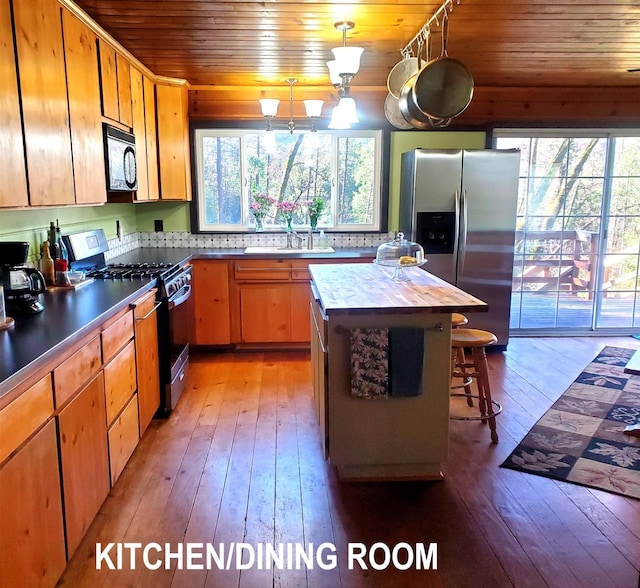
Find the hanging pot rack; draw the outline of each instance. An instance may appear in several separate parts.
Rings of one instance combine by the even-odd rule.
[[[413,49],[414,44],[421,47],[428,42],[431,35],[431,26],[440,26],[441,21],[453,12],[454,3],[459,5],[462,0],[445,0],[432,16],[428,19],[415,36],[405,46],[401,51],[403,58],[417,56]],[[418,54],[421,48],[418,48]]]

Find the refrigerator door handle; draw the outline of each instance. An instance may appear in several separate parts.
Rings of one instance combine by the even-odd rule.
[[[460,223],[459,221],[461,212],[461,208],[460,193],[456,189],[454,196],[454,209],[455,215],[454,238],[453,246],[454,260],[454,278],[457,279],[457,270],[459,250],[460,230]]]
[[[466,251],[467,229],[467,197],[466,190],[463,189],[461,193],[459,218],[460,222],[458,249],[458,259],[457,274],[463,273]]]

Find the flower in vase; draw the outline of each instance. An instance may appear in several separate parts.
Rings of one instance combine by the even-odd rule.
[[[265,194],[257,194],[253,196],[253,202],[250,203],[249,208],[250,211],[254,217],[257,229],[261,229],[263,224],[263,220],[268,213],[271,207],[276,201],[275,199]]]
[[[304,205],[306,206],[309,219],[312,230],[316,229],[318,221],[325,207],[325,200],[318,196],[317,196],[310,200],[305,201]]]
[[[292,231],[292,224],[293,216],[296,211],[298,207],[297,202],[283,201],[277,204],[278,211],[283,219],[285,220],[286,224],[287,231]]]

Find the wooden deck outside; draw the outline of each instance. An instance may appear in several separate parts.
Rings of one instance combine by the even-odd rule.
[[[257,353],[202,355],[194,357],[186,391],[171,419],[152,423],[69,565],[60,585],[74,587],[243,587],[247,586],[388,587],[408,588],[446,586],[636,588],[640,566],[640,501],[498,467],[531,427],[605,344],[637,348],[640,343],[631,337],[607,338],[512,338],[506,353],[489,354],[490,372],[494,396],[506,408],[497,420],[501,443],[492,446],[487,429],[479,423],[452,421],[450,454],[443,482],[348,484],[340,483],[332,466],[322,459],[311,387],[311,371],[308,353]],[[199,543],[329,543],[336,546],[339,566],[330,570],[310,569],[181,570],[95,570],[95,542]],[[437,569],[404,571],[347,569],[347,543],[437,543]]]
[[[550,329],[554,328],[565,329],[590,329],[595,302],[568,292],[538,292],[524,294],[521,301],[519,294],[513,294],[511,302],[511,329]],[[640,301],[635,301],[631,298],[604,298],[600,316],[597,328],[625,328],[640,327]]]

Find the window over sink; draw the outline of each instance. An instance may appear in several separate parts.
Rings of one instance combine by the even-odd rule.
[[[379,130],[296,132],[264,131],[253,129],[223,129],[197,128],[194,132],[195,171],[194,230],[198,232],[229,232],[254,231],[259,223],[265,231],[286,230],[288,215],[291,219],[293,228],[309,228],[313,209],[320,204],[316,228],[337,231],[372,231],[387,230],[382,224],[382,168],[383,132]]]

